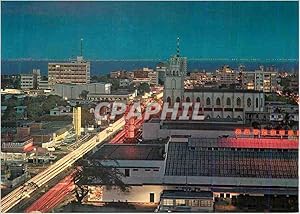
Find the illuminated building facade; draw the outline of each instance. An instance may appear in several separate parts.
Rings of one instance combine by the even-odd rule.
[[[86,84],[90,83],[90,62],[84,60],[82,56],[78,57],[77,56],[77,60],[69,62],[58,62],[48,63],[48,79],[49,85],[51,88],[57,83],[67,83],[82,84]]]
[[[78,138],[81,134],[81,107],[74,107],[73,110],[73,125],[75,132],[75,133]]]
[[[269,71],[264,71],[262,68],[261,70],[257,70],[250,72],[251,71],[243,72],[242,73],[242,84],[244,89],[255,90],[266,92],[276,92],[278,87],[278,74],[277,72]]]

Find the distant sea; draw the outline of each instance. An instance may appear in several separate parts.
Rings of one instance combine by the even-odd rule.
[[[188,60],[188,71],[202,70],[204,69],[207,71],[214,71],[219,68],[223,65],[228,65],[232,68],[237,69],[239,65],[243,64],[246,68],[246,70],[252,70],[256,69],[261,65],[268,67],[274,66],[278,71],[298,72],[299,68],[298,64],[299,62],[295,60],[276,60],[271,61],[245,60]],[[139,68],[146,67],[154,68],[159,61],[157,60],[147,60],[139,61],[135,60],[121,61],[115,60],[95,61],[91,60],[91,75],[103,75],[115,70],[131,70]],[[48,62],[62,62],[58,60],[54,61],[48,60],[1,60],[1,74],[13,74],[28,73],[35,68],[40,69],[43,75],[47,75],[48,70],[47,66]]]

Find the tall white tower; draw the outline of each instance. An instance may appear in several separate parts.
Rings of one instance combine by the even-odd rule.
[[[184,94],[184,82],[187,71],[187,58],[185,57],[180,57],[179,40],[179,38],[177,38],[177,54],[169,59],[168,65],[166,73],[166,76],[164,88],[164,102],[168,102],[172,105],[176,102],[182,102]]]

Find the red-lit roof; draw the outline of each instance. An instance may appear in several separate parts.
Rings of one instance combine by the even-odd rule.
[[[271,139],[261,138],[257,139],[251,138],[220,138],[218,141],[218,146],[221,147],[243,148],[256,148],[277,149],[298,149],[298,142],[297,140],[283,139]]]

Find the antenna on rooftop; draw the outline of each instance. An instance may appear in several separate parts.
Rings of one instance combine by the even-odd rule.
[[[83,38],[81,38],[81,42],[80,51],[80,56],[83,56]]]
[[[180,54],[179,43],[179,37],[177,37],[177,57],[181,56],[180,55],[179,52]]]

